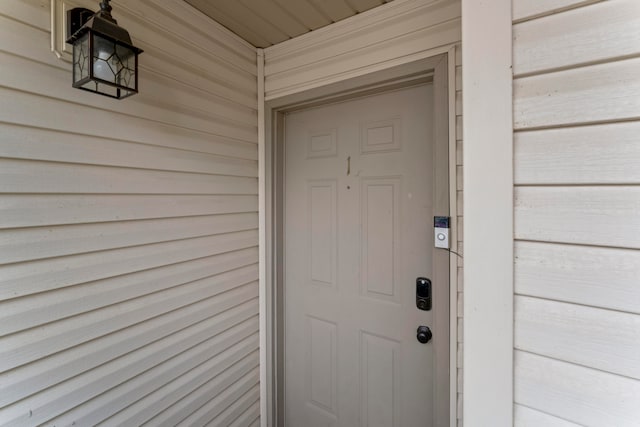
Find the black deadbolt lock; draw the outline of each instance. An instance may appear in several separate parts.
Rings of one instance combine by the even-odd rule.
[[[419,326],[417,330],[417,339],[420,343],[425,344],[429,342],[432,338],[432,333],[429,327],[425,326]]]
[[[420,277],[416,279],[416,305],[418,309],[427,311],[432,309],[432,284],[430,280],[424,277]]]

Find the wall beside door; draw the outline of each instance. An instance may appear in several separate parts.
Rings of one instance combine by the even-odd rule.
[[[462,254],[462,84],[460,0],[396,0],[377,8],[296,38],[265,49],[265,95],[267,101],[273,101],[340,82],[447,52],[453,51],[452,59],[455,64],[455,74],[450,76],[452,89],[455,93],[455,102],[450,111],[455,117],[455,126],[451,130],[456,139],[455,175],[451,181],[457,183],[452,195],[457,205],[457,228],[453,233],[456,244],[451,248]],[[452,390],[457,390],[457,409],[458,425],[462,425],[462,318],[459,317],[452,338],[457,337],[458,345],[454,347],[452,354],[457,354],[457,365]],[[457,283],[451,283],[457,290],[458,316],[462,316],[462,259],[458,257],[453,267],[458,269]]]
[[[460,0],[396,0],[389,3],[328,26],[265,49],[265,93],[267,101],[338,82],[445,52],[442,48],[461,41],[460,26]]]
[[[257,73],[255,49],[182,2],[171,0],[113,1],[114,17],[131,32],[134,42],[146,51],[141,57],[140,94],[119,102],[71,88],[71,66],[50,52],[50,2],[45,0],[1,0],[0,5],[0,257],[0,425],[93,425],[106,420],[112,425],[139,425],[146,421],[175,424],[259,425],[257,173]]]
[[[515,216],[515,424],[521,426],[556,425],[636,425],[640,419],[640,277],[640,34],[640,4],[635,0],[619,0],[599,2],[562,1],[562,8],[554,9],[551,2],[513,1],[513,24]]]

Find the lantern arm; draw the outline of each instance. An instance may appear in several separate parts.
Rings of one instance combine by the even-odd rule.
[[[101,10],[97,12],[90,18],[74,33],[65,42],[72,44],[84,35],[87,31],[92,31],[100,35],[108,38],[115,42],[125,45],[138,54],[143,53],[142,49],[133,46],[131,38],[127,30],[117,25],[117,21],[110,15],[111,7],[107,0],[103,0],[100,5]]]

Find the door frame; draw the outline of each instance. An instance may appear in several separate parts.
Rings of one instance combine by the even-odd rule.
[[[285,114],[289,112],[428,82],[434,85],[434,118],[436,155],[448,168],[448,180],[447,188],[448,208],[451,219],[451,242],[457,242],[457,196],[455,117],[455,46],[447,46],[437,55],[403,64],[390,68],[265,102],[263,80],[263,52],[258,50],[259,86],[259,137],[260,188],[259,192],[261,267],[260,277],[261,347],[261,402],[262,426],[280,427],[284,425],[284,292],[283,288],[284,272],[283,234],[284,230],[284,160],[283,155]],[[448,259],[449,293],[433,303],[442,307],[434,321],[448,324],[449,346],[439,346],[436,355],[436,388],[434,408],[448,408],[437,415],[437,426],[452,426],[456,424],[457,368],[457,257],[443,251],[436,251],[434,256]]]

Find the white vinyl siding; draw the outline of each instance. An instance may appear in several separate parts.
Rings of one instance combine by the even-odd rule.
[[[460,0],[395,0],[394,1],[332,25],[265,49],[265,89],[267,101],[387,68],[400,64],[443,53],[439,48],[461,41],[460,26]]]
[[[546,425],[561,426],[635,426],[640,418],[640,286],[640,93],[640,3],[634,0],[586,1],[543,1],[513,0],[514,78],[515,281],[515,425],[520,426]]]
[[[113,1],[113,15],[145,52],[140,57],[140,94],[120,102],[71,88],[71,64],[58,59],[50,49],[50,2],[45,0],[2,0],[0,8],[0,425],[182,425],[207,424],[243,426],[259,424],[258,258],[257,71],[255,49],[182,2],[169,0]]]

